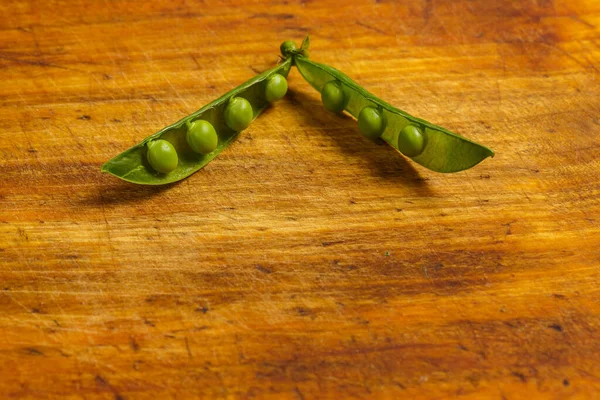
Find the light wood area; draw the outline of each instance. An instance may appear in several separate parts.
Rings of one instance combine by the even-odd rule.
[[[0,398],[108,398],[407,399],[411,398],[534,399],[598,398],[600,390],[600,3],[594,0],[471,1],[467,0],[379,1],[60,1],[4,0],[0,12]],[[309,33],[311,38],[310,58],[337,67],[373,93],[397,107],[492,148],[497,155],[466,171],[448,175],[427,171],[387,146],[362,139],[354,119],[325,112],[318,94],[292,69],[287,97],[264,112],[238,140],[201,171],[176,184],[163,187],[136,186],[99,171],[104,162],[158,130],[182,118],[277,62],[280,42],[290,38],[300,42]]]

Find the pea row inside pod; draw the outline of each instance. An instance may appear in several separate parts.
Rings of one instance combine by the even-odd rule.
[[[319,63],[309,59],[307,50],[310,43],[306,38],[300,49],[296,49],[290,44],[282,47],[282,51],[286,52],[294,59],[294,64],[307,82],[320,93],[324,107],[331,112],[338,113],[345,111],[357,119],[359,132],[373,141],[380,138],[402,154],[417,163],[431,170],[444,173],[457,172],[473,167],[488,157],[494,156],[494,152],[489,148],[427,121],[413,116],[395,107],[374,95],[358,84],[342,72],[328,65]]]
[[[287,79],[293,59],[287,59],[275,67],[253,78],[179,121],[162,129],[108,161],[102,166],[102,170],[132,183],[152,185],[168,184],[185,178],[202,168],[216,157],[235,140],[238,135],[252,123],[268,105],[283,98],[288,90]]]

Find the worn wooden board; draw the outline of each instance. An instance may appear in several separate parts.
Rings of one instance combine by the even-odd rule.
[[[600,396],[600,198],[600,86],[600,4],[593,0],[343,2],[200,2],[180,0],[144,2],[24,1],[7,0],[0,14],[0,397],[47,398],[332,398],[591,398]],[[298,40],[311,33],[311,58],[338,67],[375,94],[405,110],[492,147],[498,154],[471,170],[452,175],[436,174],[409,162],[387,147],[362,140],[352,119],[325,113],[316,94],[293,70],[288,98],[265,112],[229,149],[202,171],[179,184],[160,188],[134,186],[98,172],[103,162],[157,130],[185,116],[276,62],[280,41]]]

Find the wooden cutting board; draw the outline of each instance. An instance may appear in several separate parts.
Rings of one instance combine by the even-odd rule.
[[[600,3],[593,0],[470,1],[466,0],[277,2],[123,1],[106,2],[7,0],[0,11],[0,398],[271,398],[276,399],[373,398],[592,398],[600,396],[600,85]],[[311,34],[311,58],[342,70],[373,93],[400,108],[493,148],[497,155],[466,172],[438,175],[405,159],[388,146],[367,142],[358,133],[355,120],[325,112],[318,94],[293,70],[288,97],[267,110],[232,146],[199,173],[169,187],[140,187],[100,173],[102,163],[150,134],[192,112],[277,62],[279,44],[286,39],[300,40]]]

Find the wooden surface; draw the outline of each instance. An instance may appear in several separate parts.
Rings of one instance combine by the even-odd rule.
[[[592,398],[600,396],[600,85],[600,4],[593,0],[347,2],[286,2],[106,1],[7,1],[0,8],[0,398],[273,398],[282,399],[365,398]],[[325,112],[316,93],[292,70],[289,96],[264,113],[235,143],[205,169],[182,182],[166,187],[138,187],[99,172],[102,163],[150,134],[188,114],[275,63],[280,41],[301,38],[312,35],[311,58],[335,66],[390,103],[491,147],[498,154],[469,171],[448,175],[433,173],[399,156],[391,147],[363,141],[353,120]]]

